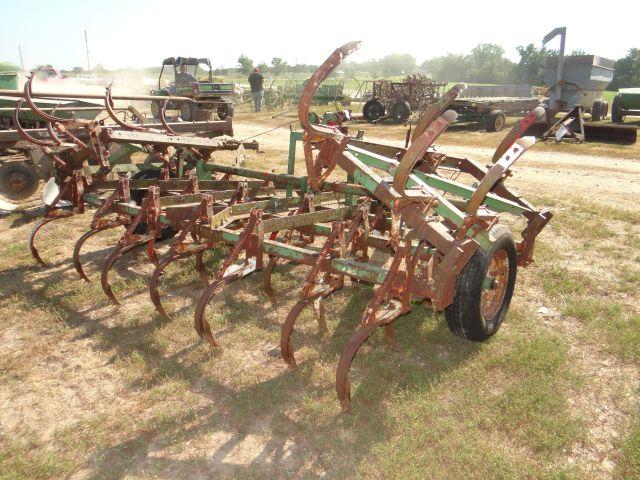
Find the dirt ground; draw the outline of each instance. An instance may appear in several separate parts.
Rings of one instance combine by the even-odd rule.
[[[640,146],[538,144],[516,166],[508,184],[528,200],[555,212],[551,223],[540,237],[534,265],[520,270],[512,308],[501,330],[489,341],[478,345],[450,335],[441,316],[421,306],[397,321],[398,350],[389,350],[381,336],[373,336],[357,356],[352,375],[353,414],[340,414],[332,383],[338,356],[372,294],[371,287],[353,284],[326,300],[329,335],[320,335],[310,313],[303,317],[295,341],[300,368],[290,371],[279,357],[279,327],[295,301],[307,268],[283,266],[273,276],[278,299],[274,305],[261,293],[261,273],[222,291],[209,309],[215,334],[223,348],[215,350],[202,342],[192,328],[193,308],[201,288],[194,267],[187,261],[169,271],[162,282],[173,321],[157,316],[148,297],[147,280],[152,270],[141,251],[124,256],[115,269],[115,290],[123,306],[113,307],[100,291],[98,267],[118,237],[115,231],[88,242],[82,255],[94,284],[82,284],[72,267],[71,254],[75,241],[88,227],[91,213],[52,224],[38,244],[50,268],[38,268],[28,255],[27,234],[37,218],[26,212],[0,218],[0,478],[522,478],[585,479],[640,478],[640,308],[637,303],[640,278]],[[247,152],[247,167],[285,172],[290,117],[242,113],[234,121],[235,138],[246,139],[283,124],[258,138],[264,153]],[[503,134],[456,129],[444,135],[438,145],[445,152],[487,163]],[[351,130],[365,129],[365,139],[402,144],[406,130],[401,126],[356,124]],[[212,254],[207,260],[211,269],[221,257]],[[297,162],[296,173],[303,174],[303,162]]]

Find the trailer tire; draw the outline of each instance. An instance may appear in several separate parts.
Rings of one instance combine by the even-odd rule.
[[[385,115],[385,108],[381,101],[377,99],[371,99],[364,104],[363,111],[363,115],[366,120],[371,123],[375,121]]]
[[[25,161],[10,161],[0,165],[0,196],[13,201],[25,200],[35,193],[39,185],[39,177],[33,165]]]
[[[146,170],[138,172],[132,175],[130,179],[150,179],[148,180],[158,179],[160,175],[160,170],[156,169],[152,170]],[[178,231],[168,226],[162,226],[157,241],[165,241],[174,237],[178,232]],[[142,201],[146,194],[146,190],[131,190],[130,196],[132,201],[137,205],[141,205]],[[147,225],[146,222],[141,221],[134,230],[134,234],[142,235],[146,234]],[[176,174],[170,174],[171,178],[176,178]]]
[[[602,101],[603,106],[602,111],[601,118],[604,120],[606,120],[608,116],[609,110],[609,103],[606,101]]]
[[[194,103],[186,101],[180,104],[180,117],[185,121],[193,121],[195,117],[195,111],[196,107]]]
[[[152,101],[151,104],[151,113],[154,118],[159,119],[160,119],[162,106],[160,101]]]
[[[612,105],[611,113],[612,117],[612,123],[624,123],[625,117],[622,112],[621,104],[621,94],[617,94],[614,98]]]
[[[409,118],[411,114],[411,108],[409,103],[405,100],[400,99],[393,102],[390,109],[391,110],[390,114],[393,122],[397,124],[402,124],[406,122]]]
[[[506,123],[506,118],[504,114],[501,110],[494,110],[489,113],[485,119],[485,128],[487,132],[497,132],[501,131],[504,127]]]
[[[231,102],[227,102],[225,101],[223,105],[219,105],[216,110],[217,115],[220,120],[224,120],[228,117],[233,117],[234,113],[234,106]]]
[[[448,327],[452,333],[473,341],[484,341],[491,337],[500,328],[508,309],[513,294],[517,271],[517,252],[514,237],[507,227],[498,225],[490,231],[490,236],[493,242],[487,253],[477,250],[457,278],[456,283],[453,303],[446,308],[444,312]],[[490,270],[494,272],[494,285],[486,289],[485,280]],[[504,272],[505,265],[509,269]]]
[[[603,102],[599,100],[597,100],[593,102],[591,113],[591,120],[595,122],[599,121],[602,119],[603,115],[602,116],[603,110]]]

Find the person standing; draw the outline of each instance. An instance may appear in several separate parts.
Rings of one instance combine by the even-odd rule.
[[[255,112],[261,112],[262,101],[263,93],[263,83],[264,79],[262,74],[260,72],[258,67],[255,67],[248,79],[251,89],[254,105]]]

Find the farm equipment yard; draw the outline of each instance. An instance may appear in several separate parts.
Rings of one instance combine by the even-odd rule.
[[[561,37],[560,54],[547,57],[547,76],[558,79],[544,100],[527,85],[469,85],[432,79],[420,73],[360,82],[355,96],[342,69],[366,43],[323,40],[325,52],[304,80],[264,93],[264,111],[255,113],[233,79],[216,76],[214,65],[205,55],[162,57],[153,85],[137,95],[113,82],[98,94],[61,89],[38,78],[54,68],[33,69],[20,84],[0,91],[0,479],[297,478],[628,480],[640,478],[640,214],[639,88],[604,91],[614,72],[614,60],[581,53],[564,56],[566,28],[556,28],[543,41]],[[485,96],[509,88],[519,94]]]

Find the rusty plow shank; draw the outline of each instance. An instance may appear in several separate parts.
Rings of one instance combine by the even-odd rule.
[[[383,327],[389,348],[397,346],[394,331],[416,304],[426,303],[442,314],[451,332],[472,341],[485,341],[498,330],[506,314],[516,282],[516,269],[532,263],[535,240],[553,216],[549,210],[536,208],[506,185],[516,163],[535,142],[524,134],[545,111],[538,108],[522,118],[500,142],[489,165],[470,159],[453,157],[441,151],[436,142],[458,116],[450,107],[466,86],[459,83],[437,98],[432,94],[419,110],[425,112],[401,148],[352,137],[346,124],[312,124],[309,120],[310,105],[320,86],[360,44],[352,41],[334,50],[303,86],[297,113],[302,129],[290,131],[287,173],[254,169],[219,155],[220,150],[237,150],[244,142],[185,135],[185,124],[168,124],[165,112],[169,101],[194,101],[183,97],[148,96],[145,100],[160,102],[159,123],[134,124],[115,107],[111,84],[102,98],[108,125],[98,121],[72,121],[56,117],[56,109],[37,108],[36,99],[56,96],[33,94],[31,76],[20,93],[13,116],[18,138],[40,148],[51,161],[55,176],[45,190],[46,215],[32,227],[27,244],[38,265],[46,265],[37,247],[37,237],[48,223],[95,208],[90,226],[75,242],[72,259],[77,274],[86,282],[90,282],[91,265],[87,242],[103,231],[122,226],[118,240],[99,258],[100,286],[111,303],[119,305],[121,283],[108,278],[120,258],[139,247],[146,247],[146,260],[155,265],[148,280],[149,297],[160,317],[169,319],[176,314],[170,302],[178,292],[171,290],[172,273],[193,257],[198,275],[187,288],[198,289],[193,320],[196,334],[211,347],[222,345],[212,321],[220,304],[236,285],[229,285],[261,270],[262,289],[275,305],[277,293],[271,285],[273,270],[284,264],[304,266],[305,275],[294,280],[302,285],[280,325],[280,352],[285,365],[294,369],[302,359],[296,357],[294,331],[303,311],[311,306],[321,335],[328,331],[323,308],[331,295],[347,285],[355,290],[362,283],[373,287],[373,294],[341,350],[335,373],[335,390],[343,412],[352,409],[350,370],[358,352],[378,327]],[[46,128],[26,131],[25,105],[46,123]],[[521,235],[512,235],[502,219],[508,215],[520,219]],[[221,262],[214,272],[206,272],[204,253],[212,251]],[[130,161],[132,153],[148,155],[144,163]]]

